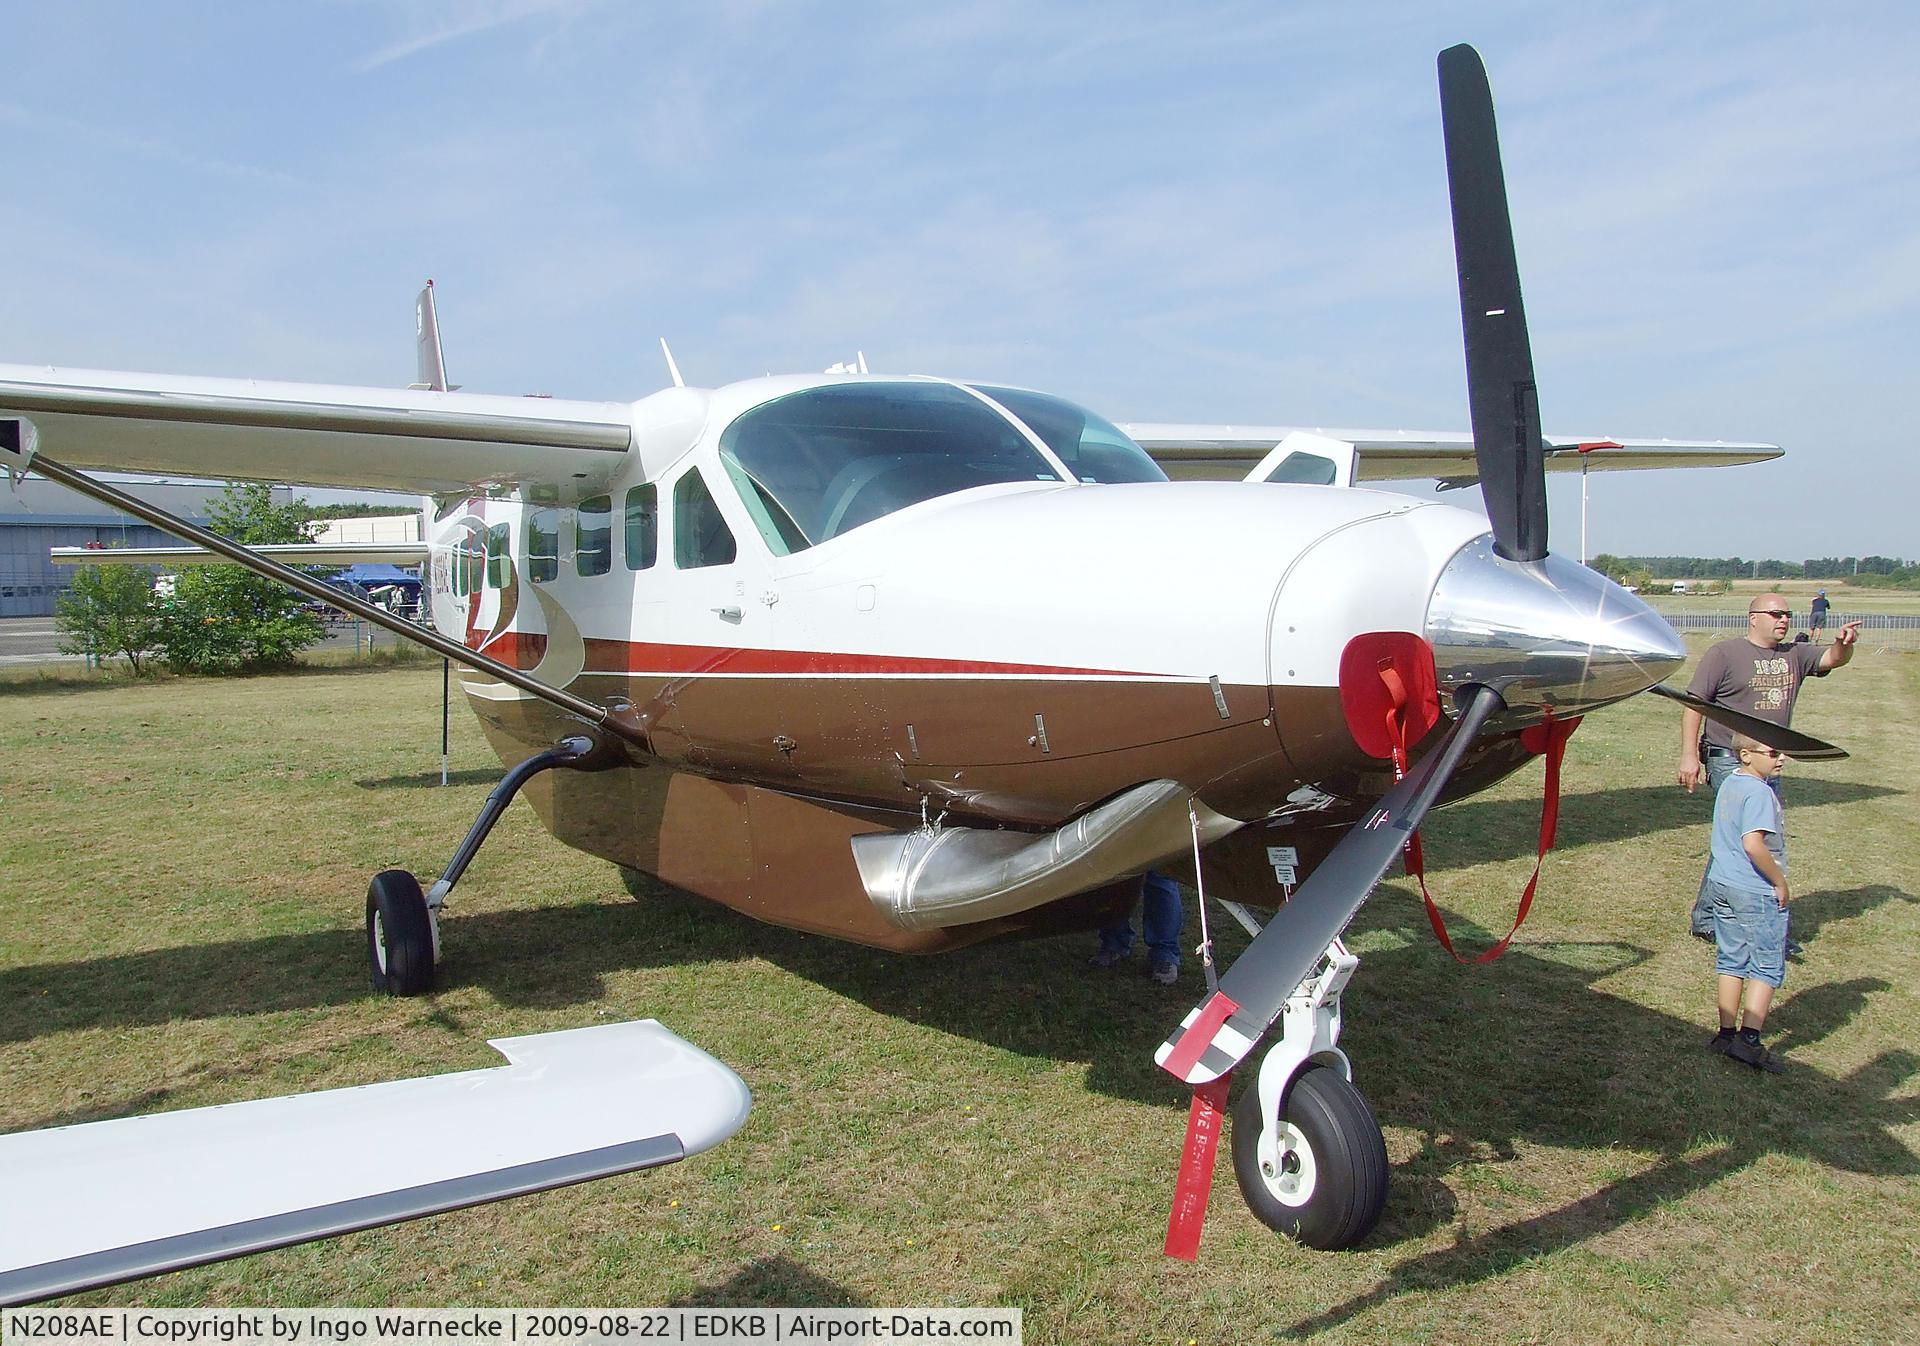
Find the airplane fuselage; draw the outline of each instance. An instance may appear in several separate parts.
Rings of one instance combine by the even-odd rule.
[[[554,775],[532,798],[559,838],[769,919],[894,948],[947,948],[1008,926],[905,933],[873,911],[847,853],[850,835],[935,821],[1044,832],[1145,781],[1174,779],[1214,813],[1316,846],[1309,833],[1348,823],[1391,782],[1391,764],[1357,745],[1341,695],[1341,655],[1356,635],[1427,632],[1440,579],[1487,526],[1479,515],[1390,493],[1301,485],[1165,482],[1148,462],[1067,461],[1053,398],[1024,406],[1050,430],[1045,438],[981,391],[934,380],[763,379],[710,392],[679,388],[635,404],[635,452],[619,476],[566,491],[440,502],[427,588],[436,625],[473,647],[591,700],[629,702],[652,751],[609,773]],[[469,674],[464,686],[503,759],[518,760],[554,740],[559,712],[499,683]],[[1478,788],[1526,760],[1509,735],[1488,737],[1459,779],[1461,791]],[[993,480],[941,491],[959,475],[946,456],[975,453]]]

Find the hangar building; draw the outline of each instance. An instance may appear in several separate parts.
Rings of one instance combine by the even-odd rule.
[[[47,480],[29,476],[10,484],[0,478],[0,617],[53,615],[56,596],[71,585],[75,568],[51,563],[49,548],[90,545],[143,547],[183,545],[179,539]],[[122,490],[203,526],[208,523],[208,507],[224,490],[223,484],[190,484],[109,478]],[[281,504],[291,495],[283,488],[275,488]]]

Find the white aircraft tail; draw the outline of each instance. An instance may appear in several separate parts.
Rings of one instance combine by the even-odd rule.
[[[429,278],[416,301],[417,381],[409,386],[410,390],[453,391],[460,385],[448,385],[432,282]]]

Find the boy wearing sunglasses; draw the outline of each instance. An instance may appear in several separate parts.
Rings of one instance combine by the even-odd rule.
[[[1799,689],[1808,676],[1823,676],[1852,660],[1860,622],[1849,622],[1835,632],[1831,645],[1788,640],[1792,614],[1782,595],[1770,593],[1754,598],[1749,605],[1746,634],[1716,643],[1703,654],[1688,688],[1696,697],[1788,726]],[[1706,719],[1693,708],[1684,708],[1678,782],[1691,794],[1703,777],[1714,791],[1739,767],[1732,743],[1732,731]],[[1715,938],[1704,876],[1691,917],[1692,932],[1704,941]]]
[[[1784,978],[1790,892],[1788,883],[1783,811],[1776,785],[1784,761],[1781,753],[1737,732],[1731,742],[1740,765],[1716,791],[1710,860],[1706,882],[1714,928],[1718,1032],[1711,1042],[1711,1049],[1758,1070],[1780,1074],[1783,1064],[1759,1039],[1773,997]]]

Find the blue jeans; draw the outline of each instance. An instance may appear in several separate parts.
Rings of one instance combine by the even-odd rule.
[[[1155,871],[1149,871],[1144,877],[1142,900],[1142,929],[1150,960],[1155,965],[1180,962],[1180,939],[1183,921],[1181,888],[1175,881]],[[1114,924],[1099,931],[1101,948],[1125,955],[1131,952],[1134,935],[1130,914]]]
[[[1701,759],[1711,794],[1716,795],[1721,784],[1740,767],[1738,755],[1718,749],[1703,751]],[[1715,921],[1708,880],[1704,869],[1690,920],[1692,934],[1705,939],[1715,939]],[[1777,795],[1780,791],[1780,776],[1773,776],[1767,781]]]

